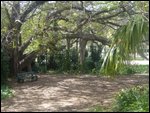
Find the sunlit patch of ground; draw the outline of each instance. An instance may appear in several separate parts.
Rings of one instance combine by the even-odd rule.
[[[27,82],[22,84],[14,83],[12,84],[14,92],[14,97],[4,100],[1,101],[1,111],[14,111],[18,112],[25,111],[31,112],[29,111],[51,111],[88,111],[88,109],[92,106],[96,105],[105,106],[109,106],[113,100],[115,95],[120,89],[138,85],[148,84],[149,82],[149,76],[136,75],[132,76],[125,76],[112,79],[101,77],[91,76],[93,77],[81,75],[82,76],[70,76],[72,75],[66,76],[64,75],[60,76],[44,75],[40,75],[38,81],[34,82]]]

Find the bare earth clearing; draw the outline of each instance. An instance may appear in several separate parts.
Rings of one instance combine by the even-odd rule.
[[[34,82],[27,82],[22,84],[14,83],[12,85],[14,92],[14,96],[11,98],[4,100],[1,101],[1,111],[14,111],[18,112],[25,111],[31,112],[32,111],[41,111],[45,112],[60,111],[88,111],[91,107],[95,105],[106,106],[110,107],[110,105],[113,100],[116,93],[123,88],[127,88],[132,86],[148,84],[149,82],[149,76],[145,75],[136,75],[120,77],[113,79],[101,77],[91,76],[80,75],[80,76],[63,75],[59,76],[49,75],[40,75],[38,81]]]

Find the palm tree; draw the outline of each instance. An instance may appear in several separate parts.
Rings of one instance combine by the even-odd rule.
[[[147,21],[143,15],[135,15],[127,24],[122,26],[122,27],[117,30],[114,36],[113,41],[105,57],[100,71],[104,73],[105,74],[109,75],[113,75],[117,74],[117,73],[121,66],[125,65],[125,61],[129,61],[130,56],[132,53],[135,57],[136,53],[142,53],[144,52],[142,46],[143,48],[143,40],[146,40],[148,34],[149,28],[149,21]]]

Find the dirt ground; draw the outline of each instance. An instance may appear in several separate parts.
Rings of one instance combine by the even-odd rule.
[[[27,82],[20,84],[19,84],[15,82],[12,84],[14,96],[5,100],[1,100],[1,111],[3,112],[7,111],[8,112],[35,112],[33,111],[39,112],[37,111],[46,112],[53,112],[57,111],[57,112],[61,111],[65,112],[74,111],[88,111],[91,107],[95,105],[106,106],[110,107],[110,105],[114,99],[114,97],[118,91],[119,91],[123,88],[126,88],[138,85],[142,85],[150,83],[149,82],[149,76],[145,75],[134,75],[130,76],[118,77],[114,79],[109,79],[111,78],[93,76],[81,75],[80,76],[66,75],[57,76],[53,75],[40,75],[38,81],[32,82]]]

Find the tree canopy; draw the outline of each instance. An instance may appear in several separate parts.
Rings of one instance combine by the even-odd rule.
[[[97,43],[110,48],[107,53],[103,63],[103,67],[107,70],[118,70],[119,64],[124,61],[128,60],[128,55],[138,53],[146,58],[142,51],[144,46],[148,45],[149,35],[148,29],[149,29],[149,1],[1,1],[1,48],[5,48],[6,51],[8,51],[10,57],[11,71],[14,75],[25,67],[31,64],[31,61],[35,59],[39,55],[46,51],[52,53],[55,51],[63,51],[64,49],[69,50],[76,45],[78,49],[79,57],[79,61],[82,66],[84,64],[86,48],[88,42],[92,42]],[[114,71],[108,71],[114,74]]]

